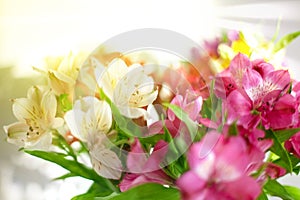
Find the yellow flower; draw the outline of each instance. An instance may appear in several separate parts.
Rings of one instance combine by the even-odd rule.
[[[282,65],[284,61],[285,52],[284,49],[276,52],[274,50],[275,44],[271,41],[267,41],[261,36],[256,35],[248,33],[240,32],[239,39],[232,42],[231,47],[227,44],[221,44],[218,46],[218,50],[220,57],[216,59],[211,59],[210,63],[211,63],[213,71],[216,73],[218,73],[222,71],[228,67],[231,61],[239,52],[244,54],[248,56],[252,60],[259,59],[263,59],[267,62],[271,64],[277,69],[284,67]]]
[[[52,90],[41,86],[34,86],[29,89],[27,94],[27,98],[19,98],[13,100],[13,112],[15,116],[19,121],[10,125],[4,127],[4,129],[7,134],[8,138],[7,137],[8,142],[15,144],[20,147],[30,148],[35,149],[48,149],[52,142],[52,131],[53,129],[61,127],[64,123],[62,118],[55,118],[56,114],[57,102],[54,94]]]

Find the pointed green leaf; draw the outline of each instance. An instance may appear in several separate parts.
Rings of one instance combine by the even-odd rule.
[[[298,200],[300,199],[300,189],[296,187],[292,186],[284,186],[285,189],[290,195],[293,199]]]
[[[264,193],[266,192],[262,192],[258,198],[256,199],[259,200],[268,200],[268,198],[266,194]]]
[[[272,130],[267,130],[267,137],[272,138],[273,140],[273,145],[270,149],[271,151],[280,157],[280,158],[283,162],[280,163],[282,167],[284,167],[287,171],[288,172],[292,172],[293,168],[292,163],[290,157],[288,153],[279,141],[277,137]]]
[[[52,179],[53,181],[60,180],[64,180],[68,178],[78,176],[77,174],[73,173],[68,173],[66,174],[65,174],[56,178]]]
[[[125,200],[123,199],[130,200],[151,200],[155,199],[164,200],[179,200],[180,198],[180,194],[178,190],[173,188],[167,188],[161,185],[152,183],[147,183],[149,184],[144,184],[133,188],[125,192],[117,194],[113,194],[111,198],[105,197],[98,197],[94,199],[99,200]]]
[[[292,197],[287,191],[280,183],[275,180],[268,180],[268,181],[264,186],[264,188],[268,194],[272,196],[276,196],[281,198],[285,200],[297,200],[292,198]]]
[[[72,198],[72,200],[83,200],[94,199],[96,197],[104,197],[109,195],[113,193],[112,192],[111,190],[103,190],[103,187],[100,185],[96,183],[93,183],[87,192],[83,194],[78,195]]]
[[[281,142],[279,143],[284,142],[294,135],[298,132],[300,132],[300,128],[296,128],[292,129],[286,129],[275,131],[274,132],[274,133],[278,139],[278,141]]]
[[[36,150],[25,150],[25,152],[33,156],[49,161],[58,165],[64,168],[69,171],[71,172],[69,173],[75,174],[84,178],[92,180],[96,182],[100,185],[105,189],[109,188],[106,183],[107,180],[99,176],[98,175],[93,169],[88,168],[84,165],[76,161],[67,159],[64,154],[62,154],[55,152],[47,152]]]
[[[274,53],[275,53],[284,48],[291,42],[295,39],[300,35],[300,31],[296,31],[298,32],[291,33],[287,35],[286,35],[279,40],[275,45],[274,47],[274,51],[273,49]]]

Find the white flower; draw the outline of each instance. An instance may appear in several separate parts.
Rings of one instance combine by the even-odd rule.
[[[128,67],[123,60],[119,59],[114,59],[110,64],[107,69],[102,68],[102,69],[96,71],[102,71],[102,72],[99,78],[98,83],[99,87],[103,89],[104,93],[114,102],[119,109],[121,113],[127,117],[132,118],[136,118],[143,117],[147,119],[147,111],[143,108],[154,102],[158,95],[158,91],[155,87],[154,81],[149,75],[145,68],[138,64],[132,65]]]
[[[15,144],[21,147],[36,149],[48,149],[52,142],[52,130],[59,127],[63,125],[63,118],[55,118],[56,114],[57,102],[54,93],[49,89],[43,87],[35,86],[29,89],[27,94],[27,98],[19,98],[13,100],[13,112],[15,117],[20,121],[4,127],[4,129],[8,136],[8,142]]]
[[[111,128],[112,122],[112,113],[110,107],[107,102],[98,100],[96,97],[88,96],[76,101],[72,110],[68,111],[65,115],[65,120],[72,134],[80,139],[85,142],[87,142],[92,164],[96,172],[101,176],[111,179],[119,179],[121,175],[121,169],[122,167],[121,162],[117,156],[113,151],[109,149],[110,142],[107,136]]]

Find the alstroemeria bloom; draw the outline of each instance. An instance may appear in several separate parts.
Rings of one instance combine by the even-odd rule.
[[[71,51],[67,56],[49,57],[45,58],[45,71],[38,69],[37,70],[43,73],[47,73],[50,85],[53,89],[56,95],[66,94],[70,95],[70,98],[72,98],[73,94],[74,87],[78,76],[79,70],[87,57],[87,54],[83,53],[73,54]]]
[[[143,108],[152,103],[157,97],[158,91],[155,87],[153,79],[149,76],[144,67],[138,64],[132,65],[128,67],[123,60],[119,59],[115,59],[109,64],[108,68],[97,69],[99,75],[98,80],[97,79],[99,87],[103,89],[104,93],[113,101],[123,115],[130,118],[137,118],[142,117],[147,118],[147,111]]]
[[[192,145],[188,153],[188,161],[190,168],[190,170],[181,176],[177,182],[178,185],[182,193],[182,198],[185,200],[207,200],[205,199],[216,200],[222,199],[231,200],[238,200],[242,199],[249,200],[254,200],[259,196],[261,189],[258,183],[253,178],[248,175],[247,170],[248,166],[252,163],[247,153],[247,148],[244,140],[240,137],[235,137],[225,138],[217,132],[211,131],[201,141]],[[246,187],[240,187],[242,186],[248,186]]]
[[[119,186],[122,192],[127,190],[133,187],[146,183],[170,184],[172,180],[169,176],[166,175],[162,169],[160,169],[160,163],[163,159],[168,150],[166,142],[162,140],[157,142],[152,153],[148,158],[137,138],[134,142],[131,146],[131,150],[127,158],[127,167],[129,171],[124,177],[122,181]]]
[[[98,174],[106,178],[113,179],[119,179],[121,175],[122,164],[116,153],[109,149],[110,144],[111,144],[108,138],[108,134],[112,124],[112,113],[110,107],[107,102],[101,101],[94,97],[89,96],[83,98],[76,101],[72,110],[68,111],[65,115],[65,120],[73,135],[77,137],[83,141],[87,142],[90,156],[93,167]]]
[[[258,61],[251,63],[249,59],[243,54],[238,54],[232,61],[229,68],[218,76],[216,83],[216,94],[222,98],[226,98],[226,103],[228,111],[228,123],[231,123],[237,120],[238,124],[242,124],[246,128],[252,128],[257,126],[259,122],[262,122],[265,128],[281,129],[292,125],[295,112],[295,98],[289,94],[285,94],[290,84],[290,77],[288,71],[284,70],[274,70],[269,64]]]
[[[4,129],[8,136],[7,140],[11,143],[15,144],[20,147],[35,149],[48,149],[52,143],[52,130],[59,127],[63,125],[63,118],[56,118],[56,114],[57,102],[54,93],[51,89],[47,89],[41,86],[34,86],[29,89],[27,93],[27,98],[18,98],[13,100],[13,112],[15,117],[20,121],[4,127]]]

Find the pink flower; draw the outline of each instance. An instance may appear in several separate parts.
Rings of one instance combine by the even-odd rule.
[[[245,142],[240,136],[234,137],[226,138],[214,131],[207,134],[201,141],[192,145],[188,153],[188,161],[190,168],[190,170],[181,176],[177,182],[177,184],[181,191],[184,200],[203,200],[208,199],[212,200],[223,199],[234,200],[245,199],[250,200],[255,199],[259,196],[261,189],[258,183],[253,178],[248,175],[247,170],[251,163],[251,159],[247,153],[247,147]],[[242,186],[248,186],[246,187],[240,187]]]
[[[297,133],[290,138],[290,139],[286,141],[284,145],[287,150],[297,157],[300,158],[300,132]]]
[[[123,192],[133,187],[146,183],[171,184],[172,181],[170,177],[166,175],[162,169],[160,168],[160,164],[164,157],[168,149],[167,143],[165,141],[161,140],[157,142],[151,155],[148,158],[147,155],[144,151],[138,139],[135,140],[131,147],[131,151],[128,155],[127,160],[127,167],[129,171],[124,177],[119,186],[121,191]]]
[[[242,54],[238,54],[231,62],[229,70],[225,71],[218,76],[216,80],[216,94],[220,97],[225,99],[228,115],[228,123],[230,124],[235,121],[246,128],[254,128],[261,122],[266,129],[272,128],[275,129],[280,129],[292,126],[295,124],[296,104],[296,99],[291,95],[286,93],[291,81],[287,70],[274,70],[273,66],[260,60],[254,61],[252,64],[247,57]]]

